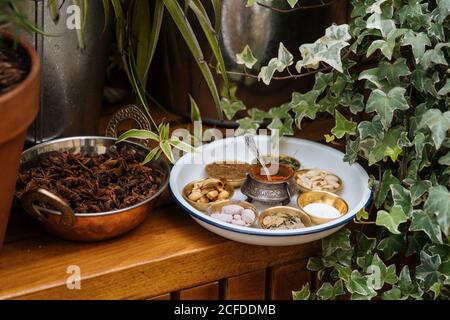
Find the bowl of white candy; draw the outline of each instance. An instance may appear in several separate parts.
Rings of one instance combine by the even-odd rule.
[[[210,217],[216,219],[220,221],[239,226],[250,227],[254,225],[257,220],[257,211],[256,207],[249,203],[245,201],[237,201],[227,200],[212,204],[208,210]]]

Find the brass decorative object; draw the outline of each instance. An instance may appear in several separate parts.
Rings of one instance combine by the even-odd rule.
[[[118,130],[121,123],[128,120],[132,120],[136,122],[138,126],[138,129],[147,130],[151,130],[151,126],[147,116],[145,114],[138,106],[134,105],[126,105],[115,112],[108,123],[105,134],[110,137],[118,137]],[[148,146],[150,145],[147,143],[142,143],[142,140],[136,142]]]

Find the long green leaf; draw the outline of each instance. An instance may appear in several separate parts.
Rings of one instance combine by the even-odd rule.
[[[200,0],[190,0],[190,6],[192,10],[196,16],[205,35],[208,41],[214,55],[218,63],[218,67],[223,80],[223,83],[225,88],[225,92],[229,92],[229,84],[228,75],[226,71],[225,65],[219,44],[212,25],[207,13]]]
[[[163,0],[166,7],[173,20],[177,26],[199,67],[208,86],[215,104],[219,118],[223,120],[223,115],[220,106],[220,99],[217,88],[210,70],[204,58],[202,51],[194,33],[182,9],[179,4],[177,0]]]
[[[159,137],[156,133],[146,130],[135,129],[131,129],[124,133],[118,137],[118,141],[124,141],[124,140],[132,138],[145,140],[150,139],[150,140],[159,141]]]
[[[111,15],[110,12],[110,1],[108,0],[102,0],[103,4],[104,14],[104,26],[103,31],[105,32],[109,24]]]
[[[147,82],[148,74],[150,67],[156,48],[159,38],[164,12],[164,5],[162,0],[156,0],[155,3],[153,18],[153,22],[150,35],[149,42],[149,49],[148,58],[145,76],[145,83]]]
[[[145,76],[149,58],[149,50],[151,27],[151,18],[149,1],[143,1],[135,0],[132,2],[133,6],[130,10],[132,16],[128,19],[131,21],[131,35],[130,40],[134,42],[132,46],[133,52],[127,53],[135,55],[136,66],[135,75],[145,89]]]
[[[163,152],[171,163],[174,163],[175,161],[171,148],[170,143],[167,139],[166,141],[164,141],[160,142],[160,148],[161,148]]]
[[[158,147],[152,149],[147,155],[143,161],[142,164],[145,164],[153,160],[153,159],[157,158],[158,153],[162,152],[160,151],[162,150]]]
[[[196,149],[194,147],[187,143],[182,141],[177,137],[172,137],[170,140],[170,144],[174,147],[180,150],[188,153],[192,153],[196,152]]]
[[[59,11],[58,0],[49,0],[47,6],[49,10],[50,15],[53,21],[56,22],[59,20],[60,14],[59,16]]]

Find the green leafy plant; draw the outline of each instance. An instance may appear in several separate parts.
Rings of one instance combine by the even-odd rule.
[[[0,0],[0,27],[7,26],[12,26],[11,30],[17,30],[21,29],[26,30],[32,32],[43,32],[35,27],[20,10],[18,6],[19,0]]]
[[[301,59],[296,63],[298,75],[289,69],[294,63],[292,54],[281,44],[278,55],[261,69],[258,77],[266,84],[273,80],[300,77],[302,71],[307,74],[315,72],[315,85],[308,93],[292,93],[292,100],[267,112],[252,108],[248,110],[248,117],[238,120],[242,131],[255,131],[265,118],[271,120],[270,129],[279,129],[281,135],[292,135],[294,125],[300,128],[304,119],[315,119],[318,114],[327,113],[335,117],[336,125],[325,137],[327,142],[344,141],[346,148],[345,160],[351,164],[358,161],[367,166],[371,175],[369,183],[373,193],[372,207],[357,213],[358,224],[350,230],[345,228],[323,240],[321,255],[309,259],[308,268],[316,273],[322,284],[314,293],[308,285],[293,295],[295,299],[334,299],[342,295],[354,299],[450,299],[450,247],[449,243],[450,211],[450,94],[449,64],[450,58],[449,30],[450,0],[427,1],[399,0],[353,0],[350,25],[332,26],[327,29],[325,36],[314,43],[300,46]],[[235,59],[244,68],[252,68],[257,60],[248,46]],[[236,114],[231,101],[223,111],[232,117]],[[239,110],[246,110],[245,105],[240,104]],[[248,1],[250,6],[257,1]]]
[[[118,0],[111,0],[112,10],[116,19],[116,34],[118,49],[122,59],[122,64],[136,94],[139,104],[145,111],[149,120],[153,125],[154,134],[159,137],[163,136],[159,128],[166,128],[166,125],[160,126],[155,123],[150,111],[150,101],[156,102],[147,93],[146,89],[149,75],[149,70],[158,41],[164,14],[169,14],[184,39],[206,82],[215,103],[219,119],[223,115],[218,88],[215,83],[211,69],[206,62],[201,48],[187,16],[187,12],[192,12],[209,44],[217,64],[217,69],[221,76],[223,87],[221,92],[225,93],[225,98],[229,97],[229,82],[223,59],[215,32],[213,23],[208,16],[205,8],[200,0],[185,1],[185,8],[178,0],[156,0],[153,5],[148,1],[130,0],[126,4]],[[174,144],[167,143],[165,149],[161,149],[164,144],[158,144],[155,151],[151,153],[155,156],[161,154],[160,150],[172,161],[169,150]],[[140,132],[130,131],[120,137],[120,139],[130,138],[145,139]],[[220,1],[210,0],[217,18],[220,8]]]

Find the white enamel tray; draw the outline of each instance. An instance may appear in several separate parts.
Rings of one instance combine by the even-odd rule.
[[[337,231],[354,218],[357,212],[368,204],[371,196],[371,192],[368,186],[368,176],[364,169],[358,164],[350,165],[343,161],[343,153],[330,147],[317,143],[295,138],[282,138],[279,147],[280,152],[294,157],[301,162],[301,168],[318,168],[327,170],[336,174],[343,180],[343,190],[338,194],[349,204],[349,212],[342,217],[325,224],[294,230],[268,230],[237,226],[217,220],[194,208],[182,198],[182,188],[191,181],[207,177],[204,170],[206,164],[216,161],[227,160],[244,161],[250,163],[254,158],[245,145],[244,137],[240,136],[216,141],[199,147],[197,153],[185,155],[178,160],[172,169],[170,179],[170,189],[176,202],[201,225],[210,231],[229,239],[250,244],[270,246],[279,246],[294,245],[314,241],[325,237]],[[266,136],[255,136],[256,142],[263,155],[269,153],[270,147],[270,138]],[[235,193],[232,199],[241,200],[247,199],[239,190],[235,188]],[[296,207],[297,200],[295,196],[289,205]],[[258,209],[263,209],[268,206],[257,205]]]

